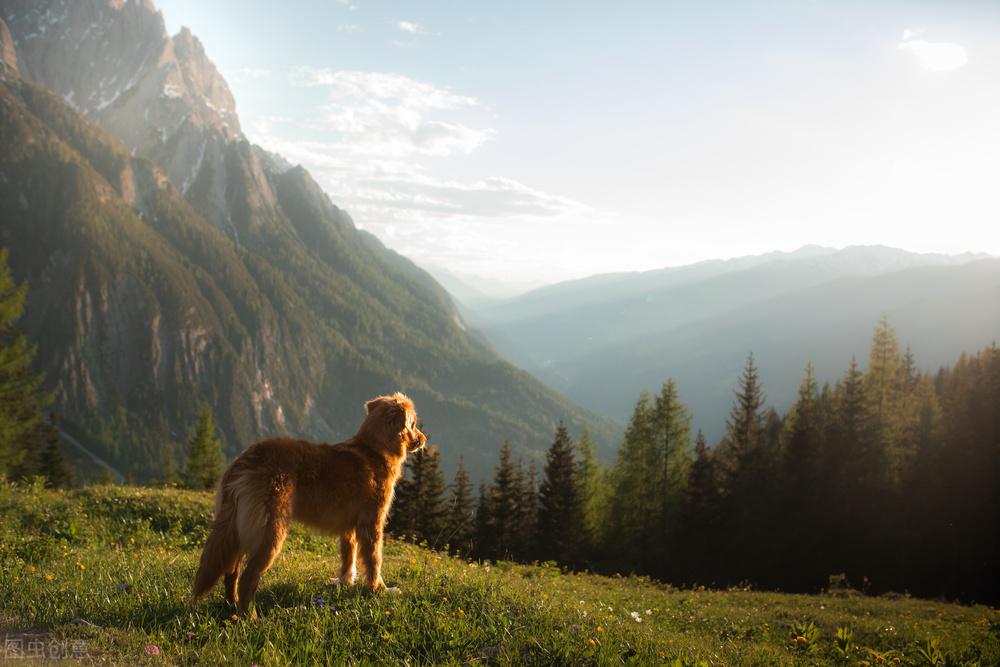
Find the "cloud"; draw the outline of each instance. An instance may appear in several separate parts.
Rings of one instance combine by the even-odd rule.
[[[358,6],[351,0],[335,0],[336,3],[342,6],[351,11],[357,10]]]
[[[475,98],[456,94],[446,89],[397,74],[386,73],[308,68],[298,68],[292,75],[292,84],[307,87],[321,87],[328,90],[328,101],[308,124],[310,129],[332,135],[343,151],[364,155],[383,157],[403,157],[415,155],[440,156],[471,153],[496,135],[491,128],[474,128],[455,121],[428,117],[430,113],[466,110],[480,106]]]
[[[967,62],[967,55],[965,49],[959,44],[948,42],[932,42],[918,38],[920,32],[906,29],[903,34],[902,39],[898,44],[898,48],[908,50],[914,55],[921,67],[929,71],[941,72],[954,70],[963,67]]]
[[[424,27],[417,23],[406,21],[400,21],[396,24],[400,30],[408,33],[420,35],[428,34]]]
[[[460,178],[443,177],[424,161],[471,153],[496,137],[496,131],[484,125],[483,119],[492,118],[479,100],[441,86],[392,73],[302,67],[289,71],[288,82],[308,98],[310,89],[319,94],[319,101],[300,107],[294,117],[266,116],[244,119],[244,128],[253,141],[293,162],[305,166],[337,205],[348,211],[357,224],[416,261],[509,277],[511,269],[562,276],[579,257],[567,242],[595,232],[603,218],[586,204],[500,176]],[[550,249],[544,253],[533,250],[538,244]]]
[[[361,28],[356,24],[341,24],[336,27],[338,32],[360,32]]]

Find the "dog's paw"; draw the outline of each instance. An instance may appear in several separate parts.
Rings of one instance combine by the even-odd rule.
[[[333,585],[337,587],[350,587],[356,584],[357,580],[353,578],[347,579],[337,577],[333,579]]]

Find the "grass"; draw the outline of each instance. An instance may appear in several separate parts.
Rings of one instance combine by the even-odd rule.
[[[276,565],[265,575],[258,598],[259,621],[233,620],[218,588],[194,608],[184,605],[211,512],[211,498],[204,494],[169,489],[99,486],[64,492],[33,486],[1,485],[0,502],[0,634],[21,640],[26,653],[30,645],[112,664],[560,664],[675,664],[679,665],[870,664],[1000,664],[1000,614],[989,608],[907,599],[791,595],[748,591],[678,590],[643,579],[561,573],[556,567],[470,562],[406,543],[389,542],[386,548],[385,580],[404,589],[402,594],[370,595],[358,589],[340,590],[331,584],[338,563],[335,541],[303,530],[294,531]]]

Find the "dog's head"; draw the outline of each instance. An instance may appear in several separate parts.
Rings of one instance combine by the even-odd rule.
[[[417,451],[426,445],[426,437],[418,427],[416,410],[412,401],[402,393],[397,393],[387,396],[379,396],[365,403],[367,416],[362,429],[376,434],[382,445],[395,453],[403,454]]]

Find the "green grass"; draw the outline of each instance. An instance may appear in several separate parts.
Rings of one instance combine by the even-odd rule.
[[[745,591],[678,590],[643,579],[564,574],[554,567],[472,563],[408,544],[391,541],[386,548],[385,579],[403,593],[371,595],[357,589],[342,590],[331,585],[338,563],[335,541],[303,530],[294,531],[276,565],[265,575],[258,597],[259,621],[233,620],[218,588],[192,609],[184,604],[210,516],[211,497],[185,491],[106,486],[64,492],[3,484],[0,497],[0,634],[38,641],[63,641],[97,661],[119,664],[508,664],[704,664],[715,665],[828,664],[1000,664],[1000,615],[997,610],[909,599],[791,595]],[[836,648],[837,628],[851,630],[845,659]],[[153,644],[160,655],[146,655]]]

